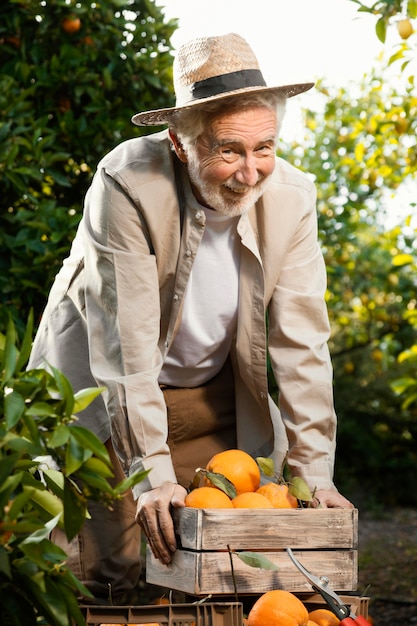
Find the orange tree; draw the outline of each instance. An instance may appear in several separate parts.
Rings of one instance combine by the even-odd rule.
[[[176,27],[176,20],[165,23],[163,12],[150,0],[103,0],[99,2],[76,2],[72,0],[6,0],[0,7],[0,288],[0,323],[4,327],[10,311],[19,330],[23,328],[29,309],[33,306],[37,320],[44,305],[46,295],[54,275],[67,252],[82,211],[82,200],[97,162],[101,156],[118,142],[142,131],[130,124],[130,117],[139,110],[171,104],[171,36]]]
[[[332,328],[330,347],[335,368],[336,401],[339,417],[338,479],[345,491],[363,485],[375,498],[405,502],[416,501],[412,481],[416,462],[417,412],[412,406],[404,406],[392,387],[398,379],[407,380],[413,373],[413,358],[397,360],[400,354],[411,354],[415,339],[416,297],[416,226],[411,216],[415,215],[416,198],[411,189],[417,170],[416,138],[417,104],[412,80],[402,82],[402,92],[386,83],[383,70],[363,78],[363,83],[336,90],[319,86],[323,99],[323,110],[306,112],[306,135],[304,145],[283,146],[283,154],[299,167],[312,173],[317,185],[320,236],[328,268],[328,288],[327,297]],[[401,197],[404,217],[398,226],[392,216]],[[398,382],[395,390],[402,391]]]

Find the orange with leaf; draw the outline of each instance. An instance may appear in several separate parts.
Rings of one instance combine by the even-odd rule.
[[[207,464],[206,469],[209,472],[222,475],[232,483],[236,490],[237,495],[247,492],[253,492],[257,490],[260,484],[260,477],[261,479],[260,469],[255,459],[243,450],[235,449],[230,449],[216,454],[210,460]],[[212,483],[207,474],[205,479],[207,483]]]

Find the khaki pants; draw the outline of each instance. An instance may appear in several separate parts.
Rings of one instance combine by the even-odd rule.
[[[141,568],[140,551],[141,539],[139,526],[135,522],[136,505],[130,492],[120,502],[116,502],[112,512],[99,503],[89,503],[90,519],[86,521],[80,533],[69,544],[62,530],[55,529],[51,537],[68,555],[68,566],[96,598],[98,604],[128,605],[138,603]],[[204,467],[211,456],[220,451],[236,447],[235,405],[232,367],[228,360],[220,373],[202,387],[187,389],[162,386],[168,414],[168,441],[178,482],[188,489],[197,467]],[[110,440],[105,442],[115,469],[114,485],[124,479],[124,474]]]

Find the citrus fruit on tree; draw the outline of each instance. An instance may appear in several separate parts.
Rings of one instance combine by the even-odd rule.
[[[246,492],[236,496],[236,497],[232,499],[232,504],[234,508],[266,509],[267,508],[271,509],[274,508],[271,502],[264,496],[256,492]]]
[[[71,34],[79,31],[81,27],[81,19],[76,16],[68,16],[63,19],[62,23],[62,27],[64,31]]]
[[[185,499],[185,506],[196,508],[234,508],[231,500],[227,494],[215,487],[203,486],[195,489],[188,493]]]
[[[290,592],[283,590],[273,590],[265,593],[259,597],[250,610],[248,616],[248,626],[307,626],[309,617],[307,609],[300,599]]]
[[[274,508],[298,508],[298,500],[290,493],[287,485],[270,482],[258,488],[257,493],[263,495],[270,500]]]
[[[231,449],[215,454],[207,464],[206,469],[211,472],[220,474],[226,477],[235,486],[237,495],[243,493],[257,490],[260,484],[260,470],[258,465],[254,459],[247,453],[241,450],[235,449]],[[210,482],[207,477],[205,482]]]
[[[404,40],[409,38],[413,33],[414,32],[413,27],[409,19],[405,18],[398,21],[397,25],[397,29],[400,36]]]
[[[319,626],[337,626],[340,622],[339,618],[332,612],[330,610],[321,608],[313,610],[309,614],[309,619]]]

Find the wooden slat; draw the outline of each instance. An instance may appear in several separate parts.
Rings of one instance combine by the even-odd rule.
[[[221,550],[230,545],[232,549],[267,549],[271,550],[287,548],[306,549],[338,548],[357,549],[358,541],[358,509],[282,509],[278,510],[260,509],[247,510],[221,509],[195,509],[186,507],[175,511],[174,518],[181,547],[194,550]]]
[[[219,594],[234,594],[234,587],[229,552],[194,552],[186,550],[177,550],[170,565],[166,567],[154,558],[148,548],[147,554],[146,575],[147,582],[194,595]],[[262,554],[278,567],[278,571],[263,570],[249,566],[233,555],[233,566],[238,593],[246,594],[253,593],[262,593],[274,589],[283,589],[293,592],[311,592],[312,588],[291,561],[285,551],[279,552],[266,552]],[[295,551],[295,555],[305,567],[313,573],[328,576],[332,589],[347,592],[355,591],[357,587],[357,550],[312,550],[310,551]]]

